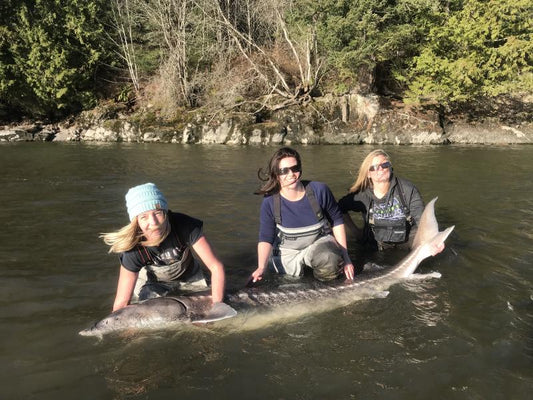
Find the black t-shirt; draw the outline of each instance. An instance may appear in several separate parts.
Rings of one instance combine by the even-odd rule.
[[[199,239],[203,236],[203,222],[197,219],[181,213],[175,213],[169,210],[168,216],[171,226],[171,230],[169,234],[159,246],[143,246],[139,245],[131,250],[120,254],[119,258],[122,266],[132,272],[138,272],[144,267],[148,265],[159,266],[169,265],[182,260],[185,250],[193,245]],[[188,257],[193,257],[190,251],[186,253]]]

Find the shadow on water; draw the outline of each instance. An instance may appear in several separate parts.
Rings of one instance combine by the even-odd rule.
[[[532,264],[533,182],[529,176],[533,163],[533,147],[385,147],[392,157],[396,173],[415,182],[426,200],[439,196],[436,212],[441,227],[457,225],[444,253],[421,264],[421,272],[439,271],[442,279],[393,286],[385,299],[364,299],[344,305],[321,309],[323,303],[309,303],[314,312],[289,311],[243,316],[219,325],[181,327],[172,330],[114,336],[99,341],[77,336],[77,332],[108,313],[113,300],[118,272],[118,257],[109,254],[97,234],[119,228],[127,222],[123,196],[130,186],[149,181],[159,184],[173,209],[203,219],[205,234],[226,266],[230,288],[243,285],[255,264],[260,198],[252,193],[260,185],[256,177],[257,168],[264,167],[275,149],[271,147],[250,147],[119,144],[106,145],[31,143],[0,145],[1,158],[0,267],[3,345],[0,353],[1,399],[169,399],[241,398],[270,399],[388,398],[393,399],[431,398],[462,399],[527,399],[533,388],[533,273]],[[372,146],[311,146],[298,148],[303,158],[304,178],[326,181],[338,199],[352,183],[358,165]],[[367,260],[391,266],[400,254],[372,254]],[[363,262],[350,245],[351,255]]]

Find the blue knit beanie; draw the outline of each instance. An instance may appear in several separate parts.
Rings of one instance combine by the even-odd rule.
[[[146,184],[139,185],[129,189],[125,197],[127,209],[129,215],[130,221],[140,214],[147,211],[159,209],[168,210],[167,201],[159,189],[152,183],[144,183]]]

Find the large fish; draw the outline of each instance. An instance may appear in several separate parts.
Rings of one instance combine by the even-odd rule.
[[[276,306],[287,303],[305,303],[318,298],[327,298],[336,302],[342,296],[346,302],[346,294],[364,291],[384,295],[390,286],[412,276],[420,263],[425,259],[433,255],[438,247],[443,243],[454,228],[454,225],[439,233],[433,206],[438,198],[434,198],[425,207],[413,244],[413,249],[403,260],[393,267],[377,270],[372,273],[356,276],[355,281],[342,281],[323,283],[316,281],[303,287],[279,289],[266,291],[260,287],[248,288],[226,296],[225,303],[217,303],[212,307],[210,295],[172,296],[156,298],[130,305],[114,312],[91,327],[80,332],[84,336],[102,336],[108,333],[131,329],[154,329],[163,328],[176,323],[204,323],[218,321],[235,316],[237,312],[251,307],[264,306]]]

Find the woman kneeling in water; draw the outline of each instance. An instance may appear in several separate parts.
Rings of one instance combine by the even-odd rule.
[[[258,251],[258,266],[250,278],[254,282],[261,280],[268,266],[274,272],[296,276],[302,275],[305,267],[310,267],[316,279],[323,281],[335,279],[344,272],[346,278],[353,279],[354,269],[346,249],[346,237],[342,214],[329,188],[323,183],[311,181],[300,181],[302,170],[300,155],[295,150],[285,147],[277,151],[271,158],[266,176],[262,177],[262,170],[257,174],[265,183],[257,193],[265,195],[261,206]]]
[[[168,208],[166,199],[154,183],[147,183],[129,189],[126,195],[126,202],[130,224],[115,232],[101,234],[104,242],[110,246],[110,252],[119,254],[121,266],[116,295],[113,307],[113,311],[123,308],[131,301],[139,301],[162,296],[172,292],[190,292],[206,290],[208,287],[198,261],[192,256],[192,248],[211,272],[212,298],[213,304],[223,301],[225,277],[223,265],[214,254],[202,230],[203,222],[184,214],[172,212]]]

